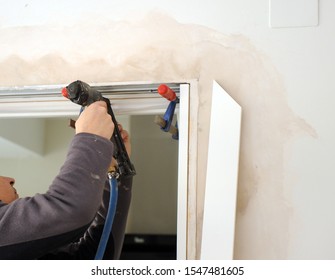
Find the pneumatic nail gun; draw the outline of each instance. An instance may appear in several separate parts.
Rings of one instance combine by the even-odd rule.
[[[126,177],[133,176],[136,174],[135,168],[134,167],[130,160],[124,144],[119,130],[118,125],[113,112],[110,101],[108,98],[103,97],[101,93],[86,83],[78,80],[71,83],[67,86],[62,89],[62,95],[69,99],[73,102],[82,106],[82,110],[94,102],[99,101],[105,101],[107,104],[108,115],[109,113],[115,126],[113,134],[111,140],[114,144],[115,147],[114,156],[118,164],[119,175],[122,175]]]

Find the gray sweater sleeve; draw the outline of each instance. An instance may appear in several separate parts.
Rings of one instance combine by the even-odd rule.
[[[93,221],[80,239],[76,242],[72,242],[61,248],[58,248],[54,251],[42,257],[42,259],[94,259],[97,250],[104,226],[109,206],[110,186],[108,182],[106,182],[102,201],[99,209]],[[132,177],[119,177],[117,184],[118,191],[117,206],[113,222],[112,230],[110,234],[103,259],[119,259],[120,257],[125,234],[126,225],[129,208],[131,200],[132,186]]]
[[[54,250],[79,239],[85,232],[95,217],[97,212],[100,207],[108,168],[113,154],[113,145],[111,141],[95,135],[84,133],[75,135],[71,143],[65,163],[45,194],[38,194],[32,197],[21,198],[9,204],[0,203],[0,259],[37,259]]]

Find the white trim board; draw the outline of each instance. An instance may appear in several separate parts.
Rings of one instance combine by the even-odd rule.
[[[241,117],[241,108],[218,83],[214,82],[213,85],[211,114],[208,153],[206,184],[205,195],[202,238],[201,249],[201,259],[210,260],[216,259],[221,260],[228,260],[233,259],[234,240],[237,187],[240,137]]]

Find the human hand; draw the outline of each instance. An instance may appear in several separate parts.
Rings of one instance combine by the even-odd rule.
[[[75,124],[76,134],[81,133],[89,133],[93,134],[109,139],[111,138],[114,130],[114,124],[110,116],[107,112],[107,106],[106,102],[102,101],[97,101],[88,106],[80,115],[78,119]]]
[[[129,157],[130,157],[131,153],[131,146],[130,137],[128,131],[124,130],[121,124],[118,124],[118,126],[120,133],[122,139],[126,149]]]

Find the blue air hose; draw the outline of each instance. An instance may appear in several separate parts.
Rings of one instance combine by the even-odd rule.
[[[116,177],[108,175],[109,176],[110,192],[109,205],[106,217],[105,223],[101,237],[95,257],[95,260],[102,260],[104,255],[105,251],[111,231],[116,211],[117,202],[118,198],[118,186]]]

